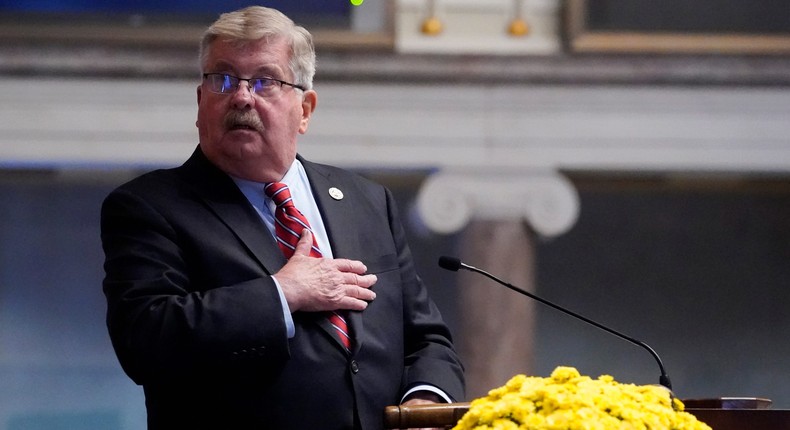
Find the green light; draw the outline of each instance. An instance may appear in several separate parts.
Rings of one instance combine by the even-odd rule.
[[[350,3],[354,6],[358,6],[362,5],[362,4],[364,0],[350,0]]]

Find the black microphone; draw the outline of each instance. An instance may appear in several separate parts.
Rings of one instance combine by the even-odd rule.
[[[659,356],[650,346],[643,342],[633,338],[576,313],[537,296],[527,291],[523,290],[503,281],[487,272],[464,263],[459,259],[454,257],[442,256],[438,262],[439,266],[447,270],[453,271],[457,271],[462,268],[474,272],[481,274],[508,288],[531,298],[583,321],[616,336],[628,341],[645,349],[654,357],[658,364],[661,373],[659,381],[661,385],[672,391],[671,383],[663,364]]]

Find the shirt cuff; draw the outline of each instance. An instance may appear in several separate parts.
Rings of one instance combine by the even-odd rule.
[[[447,403],[452,403],[452,401],[448,395],[440,389],[434,386],[425,384],[415,386],[410,389],[403,395],[401,399],[401,404],[407,399],[409,395],[419,391],[428,391],[438,395]]]
[[[285,323],[286,327],[287,337],[290,339],[294,337],[295,333],[295,327],[292,316],[283,292],[276,278],[273,275],[271,278],[275,285],[280,298],[281,305]]]

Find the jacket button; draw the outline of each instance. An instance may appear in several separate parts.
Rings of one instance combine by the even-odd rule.
[[[356,374],[357,373],[359,372],[359,367],[358,363],[354,360],[352,360],[350,364],[351,369],[352,373]]]

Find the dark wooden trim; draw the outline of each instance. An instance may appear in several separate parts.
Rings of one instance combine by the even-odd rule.
[[[172,48],[188,48],[195,50],[206,27],[193,24],[155,24],[142,27],[121,26],[108,24],[52,24],[4,23],[0,28],[0,39],[5,43],[21,43],[84,45],[125,46]],[[317,29],[312,32],[317,49],[346,50],[371,50],[392,50],[394,46],[394,36],[388,32],[356,33],[350,30],[334,29]]]
[[[790,430],[790,410],[752,409],[688,409],[687,411],[716,430]],[[452,427],[470,407],[470,403],[455,403],[449,404],[409,406],[389,406],[384,411],[386,429],[416,428],[423,427]]]
[[[689,33],[624,30],[596,30],[590,26],[588,16],[588,0],[567,0],[565,16],[567,39],[570,51],[578,53],[647,53],[680,54],[743,54],[782,55],[790,53],[790,33],[782,34]],[[760,2],[754,4],[759,7]]]

